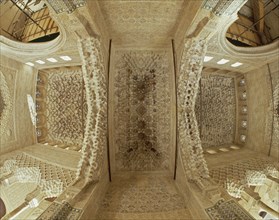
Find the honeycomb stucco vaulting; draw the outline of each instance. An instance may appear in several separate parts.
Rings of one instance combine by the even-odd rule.
[[[199,92],[197,97],[196,106],[197,121],[198,121],[201,138],[202,146],[205,147],[214,146],[218,146],[226,144],[231,144],[234,142],[235,128],[236,117],[235,116],[236,112],[235,87],[234,81],[234,77],[226,77],[218,75],[203,75],[201,79],[200,84]]]
[[[73,70],[69,70],[65,69],[60,71],[53,71],[47,74],[47,79],[46,94],[47,92],[46,103],[47,109],[46,109],[48,140],[61,142],[65,144],[72,144],[80,146],[82,143],[84,130],[83,125],[83,108],[85,100],[83,96],[83,82],[81,69]]]
[[[114,143],[116,150],[116,166],[118,170],[163,170],[169,168],[169,148],[171,139],[170,136],[170,125],[171,121],[170,116],[170,71],[166,52],[162,51],[129,51],[121,50],[116,52],[116,57],[114,79],[114,127],[115,133]]]

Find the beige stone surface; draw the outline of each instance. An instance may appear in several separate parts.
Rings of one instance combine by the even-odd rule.
[[[46,145],[41,144],[37,144],[21,148],[8,153],[3,154],[0,156],[0,160],[1,164],[6,160],[24,152],[34,157],[40,158],[43,161],[45,161],[51,164],[56,164],[75,170],[77,169],[77,165],[79,161],[80,157],[80,153],[75,151],[70,151]]]
[[[61,35],[52,42],[37,44],[24,44],[7,40],[1,36],[1,69],[11,96],[12,109],[0,141],[0,166],[7,159],[14,157],[24,160],[21,165],[45,167],[44,175],[53,171],[57,177],[56,166],[68,170],[67,177],[61,177],[66,189],[55,201],[56,207],[61,207],[64,201],[81,213],[80,219],[159,219],[210,219],[204,209],[214,206],[220,198],[227,200],[232,199],[225,190],[224,183],[229,176],[237,179],[246,178],[246,169],[256,169],[248,174],[251,182],[261,182],[262,172],[266,172],[265,165],[270,164],[278,168],[278,130],[276,126],[275,113],[276,105],[274,101],[277,94],[272,92],[278,83],[278,40],[271,45],[255,48],[232,47],[226,40],[225,35],[226,30],[237,18],[238,7],[244,4],[244,0],[197,1],[169,0],[143,0],[121,1],[87,0],[85,6],[76,8],[72,13],[57,13],[50,7],[53,18],[60,27]],[[115,91],[114,71],[120,71],[118,78],[124,79],[123,74],[128,73],[131,62],[121,63],[113,53],[119,50],[138,51],[165,50],[169,56],[160,65],[168,63],[170,78],[163,78],[163,68],[157,68],[161,78],[153,82],[161,85],[163,105],[156,109],[160,113],[152,113],[153,118],[159,117],[164,127],[154,123],[151,128],[161,134],[156,136],[160,140],[159,151],[163,151],[168,165],[164,169],[171,172],[116,172],[115,157],[121,147],[125,153],[130,146],[126,143],[114,144],[125,121],[132,122],[127,114],[114,126],[115,115],[112,114],[116,106],[123,112],[127,106],[136,109],[136,103],[127,103],[127,98],[118,107],[115,98],[119,91]],[[35,128],[32,124],[28,108],[26,95],[30,94],[35,100],[37,69],[72,66],[80,66],[83,61],[83,74],[91,80],[86,83],[90,92],[86,95],[92,102],[93,110],[89,116],[86,139],[79,137],[79,143],[87,144],[82,156],[77,152],[42,144],[36,144]],[[247,89],[248,122],[246,143],[239,146],[232,142],[234,132],[227,127],[239,127],[238,98],[242,91],[238,91],[236,86],[234,95],[237,101],[230,106],[231,114],[225,114],[224,102],[217,97],[224,97],[234,89],[228,92],[223,88],[213,95],[219,102],[215,105],[208,97],[209,111],[217,114],[206,122],[225,133],[220,139],[203,129],[209,139],[214,137],[208,149],[203,153],[195,117],[190,118],[193,122],[185,120],[185,127],[176,130],[176,113],[182,113],[182,119],[187,119],[188,112],[194,115],[194,108],[181,109],[181,103],[176,106],[175,96],[184,94],[193,104],[196,98],[200,72],[204,65],[221,76],[230,77],[245,74]],[[178,153],[177,164],[174,163],[176,133],[184,134],[186,129],[191,134],[186,141],[182,138],[185,155]],[[48,208],[49,202],[43,202],[35,212],[28,210],[21,214],[22,218],[35,218]],[[120,89],[126,96],[141,95],[149,80],[141,80],[142,85],[138,94],[123,85]],[[173,71],[176,67],[178,77],[185,70],[185,78],[180,81],[182,85],[178,93],[175,89]],[[143,171],[151,159],[141,154],[138,164]],[[59,59],[57,63],[47,62],[44,66],[34,62],[38,59],[46,61],[50,56]],[[58,216],[64,219],[70,216],[71,210],[58,210]],[[175,55],[177,65],[173,67],[171,41],[174,37]],[[144,136],[136,125],[132,123],[133,134],[138,137]],[[197,86],[195,90],[187,88],[188,76]],[[204,53],[214,57],[210,62],[202,63]],[[113,46],[110,66],[108,66],[109,55],[109,38]],[[189,181],[189,169],[197,176],[196,181]],[[111,162],[112,182],[109,184],[108,162]],[[78,165],[81,179],[73,184]],[[71,62],[61,60],[60,55],[68,55],[72,57]],[[223,58],[230,60],[225,65],[218,65],[217,61]],[[108,91],[108,115],[103,105]],[[123,161],[128,160],[135,162],[135,158],[123,154]],[[133,65],[142,63],[142,56],[134,59]],[[210,121],[223,118],[224,126]],[[122,131],[123,139],[131,142],[126,131]],[[278,181],[273,176],[271,187],[275,189]],[[235,68],[230,65],[236,62],[243,62],[242,66]],[[35,68],[25,65],[28,60],[35,63]],[[134,68],[135,71],[150,72],[145,68]],[[51,209],[47,216],[54,216],[56,211]],[[265,189],[260,191],[261,196],[270,191]],[[177,168],[175,182],[172,172]],[[80,121],[80,117],[71,114],[73,118]],[[202,45],[204,49],[202,53],[197,52]],[[109,145],[106,144],[105,135],[108,135]],[[208,167],[211,180],[206,177]],[[154,119],[143,118],[149,123]],[[155,59],[152,55],[149,59],[154,63]],[[140,108],[146,110],[147,103]],[[81,42],[78,52],[78,38]],[[264,199],[274,198],[273,194]],[[180,56],[185,49],[185,57]],[[97,86],[102,80],[102,88]],[[236,128],[235,137],[240,132]],[[225,124],[228,117],[232,120]],[[60,4],[61,0],[52,0]],[[159,96],[151,99],[157,101]],[[191,135],[194,129],[196,136]],[[206,120],[200,116],[200,121]],[[100,134],[103,139],[99,141]],[[57,123],[55,118],[52,123]]]

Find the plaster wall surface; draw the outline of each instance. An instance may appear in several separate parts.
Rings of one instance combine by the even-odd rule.
[[[36,82],[37,70],[31,67],[1,55],[1,62],[0,69],[4,76],[10,95],[12,109],[9,113],[6,125],[3,129],[2,124],[0,128],[4,130],[1,132],[0,143],[0,152],[1,154],[27,146],[31,145],[36,143],[36,139],[35,128],[32,123],[31,119],[28,105],[27,100],[27,94],[30,94],[35,101],[35,88]]]
[[[272,64],[265,65],[258,69],[251,71],[246,74],[247,83],[248,103],[248,119],[249,123],[248,128],[248,135],[246,143],[246,147],[257,152],[263,153],[265,155],[270,155],[271,138],[272,133],[273,113],[272,87],[270,73],[275,72],[278,74],[278,65],[275,65],[275,63],[270,63]],[[278,158],[278,155],[272,155],[273,156]]]

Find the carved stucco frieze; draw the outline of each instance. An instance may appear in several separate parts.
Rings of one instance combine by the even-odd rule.
[[[276,71],[271,74],[272,87],[273,95],[273,124],[272,139],[271,144],[273,149],[274,149],[278,148],[279,144],[279,77],[278,70],[276,73]]]
[[[219,220],[229,219],[248,220],[253,220],[254,218],[245,210],[234,200],[224,201],[226,200],[221,199],[213,206],[205,209],[205,210],[210,217],[210,219]]]
[[[60,13],[64,12],[71,13],[77,8],[84,6],[85,6],[86,2],[86,0],[69,0],[65,1],[57,0],[47,0],[47,1],[55,11],[56,13]]]
[[[205,0],[204,3],[203,8],[212,11],[215,15],[220,16],[224,16],[222,15],[228,16],[232,15],[238,11],[247,0]]]
[[[204,158],[203,153],[195,111],[195,106],[196,98],[198,93],[199,85],[203,63],[203,58],[206,52],[207,45],[205,40],[192,38],[194,39],[186,39],[182,56],[178,81],[178,119],[179,123],[178,136],[180,153],[184,169],[188,178],[200,182],[204,178],[208,178],[209,174],[206,162]]]
[[[106,148],[107,122],[107,89],[106,80],[100,41],[94,38],[88,38],[84,39],[80,39],[78,43],[80,55],[82,60],[82,70],[86,93],[86,98],[88,109],[87,113],[85,130],[82,149],[81,151],[82,155],[78,167],[77,178],[85,180],[85,184],[89,183],[92,181],[98,181],[100,176],[103,162],[104,149]]]
[[[66,202],[58,203],[60,202],[54,202],[36,219],[40,220],[44,220],[46,219],[50,220],[67,219],[75,220],[79,219],[80,215],[81,215],[82,211],[81,209],[74,208],[70,203]]]

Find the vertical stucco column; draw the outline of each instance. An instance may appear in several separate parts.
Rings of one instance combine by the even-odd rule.
[[[93,181],[98,181],[102,170],[104,149],[106,148],[107,123],[107,93],[105,72],[102,53],[101,52],[101,45],[99,40],[91,37],[89,38],[79,40],[79,50],[82,61],[82,70],[86,93],[86,98],[88,109],[86,120],[86,125],[82,149],[81,153],[82,153],[81,159],[78,168],[77,177],[80,179],[84,179],[86,184]]]
[[[202,178],[208,178],[209,174],[206,162],[203,155],[203,150],[201,144],[200,136],[195,111],[195,104],[197,95],[199,88],[199,83],[201,76],[204,56],[206,52],[207,46],[206,41],[198,38],[188,38],[190,39],[185,39],[181,62],[180,65],[178,81],[178,110],[178,140],[181,159],[186,176],[191,180],[200,182]]]

